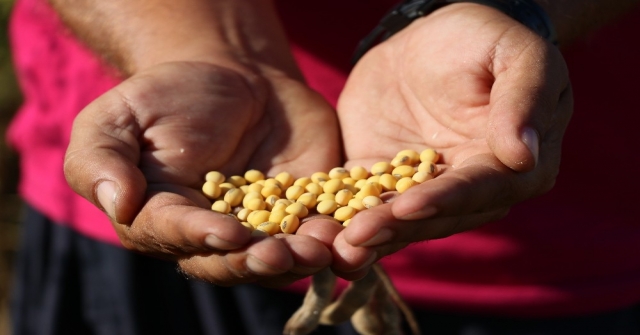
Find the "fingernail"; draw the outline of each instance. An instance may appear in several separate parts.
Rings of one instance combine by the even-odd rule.
[[[102,181],[97,187],[96,191],[98,200],[100,204],[106,213],[112,220],[116,220],[115,214],[115,210],[116,190],[115,183],[111,181]]]
[[[221,250],[233,250],[238,248],[242,246],[235,243],[234,243],[221,239],[215,235],[211,234],[210,234],[206,236],[204,241],[207,246],[214,249]]]
[[[427,206],[425,207],[412,213],[404,215],[397,217],[401,220],[412,220],[425,219],[430,217],[434,215],[438,212],[438,208],[431,206]]]
[[[249,270],[253,273],[260,275],[271,275],[283,273],[284,271],[275,268],[268,265],[252,255],[248,255],[246,259],[246,265]]]
[[[363,243],[358,246],[365,247],[371,247],[380,245],[389,241],[395,236],[395,232],[387,228],[382,228],[370,239]]]
[[[537,132],[533,129],[528,127],[523,130],[522,136],[522,141],[529,149],[534,158],[535,166],[538,162],[539,150],[539,138]]]

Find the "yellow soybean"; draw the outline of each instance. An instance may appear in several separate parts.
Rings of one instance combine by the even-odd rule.
[[[311,178],[307,177],[302,177],[296,180],[295,181],[293,185],[295,185],[299,186],[304,187],[310,183],[312,182]]]
[[[339,191],[339,190],[344,189],[344,182],[340,179],[333,179],[326,181],[324,185],[322,187],[324,193],[330,193],[334,194]]]
[[[238,219],[242,222],[247,221],[247,219],[252,210],[247,208],[243,208],[236,215]]]
[[[347,189],[343,189],[343,190],[338,191],[335,196],[335,201],[338,205],[342,206],[346,206],[348,203],[353,197],[353,192]]]
[[[378,162],[372,165],[371,170],[371,174],[374,175],[381,175],[385,173],[389,173],[392,171],[393,167],[389,162],[381,161],[383,162]]]
[[[320,184],[316,183],[311,183],[305,186],[305,190],[308,192],[313,193],[317,195],[324,193],[323,187]]]
[[[297,185],[293,185],[286,190],[285,194],[286,198],[293,201],[297,200],[298,197],[304,193],[305,193],[305,188],[302,186]]]
[[[265,184],[260,193],[264,198],[266,198],[272,195],[278,196],[279,197],[280,196],[282,192],[281,188],[276,185],[269,185]]]
[[[312,174],[311,177],[312,182],[316,183],[320,183],[322,181],[327,181],[331,179],[329,175],[327,173],[323,172],[316,172]]]
[[[226,214],[230,213],[231,209],[231,207],[228,203],[223,200],[218,200],[213,203],[211,207],[212,210],[217,212],[219,213]]]
[[[215,199],[219,197],[221,193],[221,190],[218,184],[214,181],[207,181],[202,185],[202,190],[205,196],[210,199]]]
[[[382,175],[381,175],[378,181],[378,182],[382,187],[383,192],[393,191],[396,189],[395,188],[397,180],[393,175],[389,174],[384,174]]]
[[[224,196],[224,201],[226,201],[232,208],[241,204],[245,195],[243,191],[239,188],[233,188],[235,189],[230,189]]]
[[[283,233],[292,234],[296,232],[300,224],[300,219],[295,215],[287,215],[281,220],[280,224],[280,228]]]
[[[433,149],[424,149],[420,154],[420,161],[423,162],[435,163],[437,162],[439,158],[439,154]]]
[[[255,228],[257,230],[263,231],[269,235],[274,235],[279,233],[280,231],[280,227],[279,223],[269,221],[265,221],[257,225]]]
[[[400,179],[406,177],[412,177],[415,172],[415,168],[412,166],[405,165],[401,165],[393,169],[392,173],[391,174],[399,180]]]
[[[424,171],[417,171],[412,177],[412,179],[418,183],[422,183],[426,181],[434,178],[433,174],[428,173]]]
[[[338,208],[338,204],[336,201],[332,200],[324,200],[320,202],[317,205],[316,209],[318,213],[327,215],[331,214]]]
[[[248,215],[247,219],[247,223],[248,222],[255,227],[264,222],[268,221],[269,217],[271,213],[269,211],[265,210],[255,210],[257,211],[253,211]]]
[[[270,215],[268,220],[271,222],[280,223],[285,216],[290,215],[283,210],[279,210],[277,211],[272,211]]]
[[[401,193],[405,192],[405,191],[414,186],[418,184],[418,183],[409,177],[405,177],[397,181],[396,188],[396,190]]]
[[[302,204],[308,209],[310,209],[316,206],[317,202],[317,196],[312,193],[308,192],[301,195],[300,196],[296,201],[297,202]]]
[[[409,156],[403,155],[401,156],[396,156],[390,163],[393,167],[397,167],[405,165],[411,165],[411,159]]]
[[[373,196],[368,196],[364,198],[363,197],[362,202],[363,206],[368,209],[382,204],[383,202],[379,197]]]
[[[419,163],[420,161],[420,155],[417,151],[410,149],[404,149],[406,150],[402,150],[396,154],[396,157],[399,157],[406,156],[409,160],[406,165],[414,165]]]
[[[337,209],[334,213],[334,218],[339,221],[343,222],[347,220],[352,218],[357,212],[358,211],[354,208],[348,206],[344,206]]]
[[[261,171],[253,169],[252,169],[245,172],[244,177],[245,180],[250,183],[254,183],[258,181],[258,180],[262,180],[266,178],[265,177],[264,175]]]
[[[317,200],[318,202],[326,200],[335,200],[335,194],[328,193],[324,193],[317,196]]]
[[[350,177],[356,180],[359,180],[368,178],[369,174],[369,173],[366,168],[365,168],[361,166],[355,166],[350,169],[349,174],[350,172]]]
[[[233,184],[235,187],[239,187],[247,184],[247,181],[242,176],[234,175],[235,176],[231,176],[226,179],[226,182]]]
[[[307,216],[308,214],[308,210],[306,206],[305,206],[301,203],[294,203],[290,205],[284,210],[289,214],[295,215],[299,218],[303,218]]]
[[[284,171],[286,172],[281,172],[274,177],[274,179],[278,180],[281,184],[283,189],[285,189],[293,185],[294,179],[293,175],[292,175],[288,172]]]
[[[430,174],[435,174],[435,173],[437,169],[436,165],[430,162],[423,162],[419,164],[418,169],[419,172],[426,172]]]
[[[349,171],[342,167],[338,167],[331,169],[328,174],[328,176],[332,179],[342,179],[346,178],[350,176]]]
[[[365,209],[367,209],[366,208],[362,202],[362,199],[358,198],[353,198],[348,202],[348,206],[353,208],[357,210],[357,211],[361,211]]]
[[[219,184],[223,183],[226,179],[226,177],[221,173],[217,171],[209,171],[205,176],[205,180],[207,181],[211,181],[216,183]]]

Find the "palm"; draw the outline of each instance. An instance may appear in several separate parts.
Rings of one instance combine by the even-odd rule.
[[[379,160],[390,160],[399,150],[432,148],[441,153],[439,177],[416,187],[394,199],[392,203],[356,215],[349,227],[336,238],[336,270],[345,272],[357,267],[372,252],[357,246],[387,246],[377,251],[379,257],[394,251],[410,242],[442,237],[472,228],[503,216],[512,204],[543,193],[550,188],[557,172],[562,136],[571,114],[571,96],[566,69],[560,54],[519,24],[493,9],[473,4],[458,4],[448,6],[413,24],[367,53],[355,67],[339,100],[338,113],[343,135],[347,165],[362,165],[367,167]],[[522,135],[527,128],[535,129],[540,138],[540,157],[536,165],[534,154],[523,142]],[[391,231],[394,237],[382,244],[367,242],[385,227]]]
[[[297,81],[283,77],[266,84],[262,78],[247,79],[236,72],[205,64],[177,63],[162,66],[144,74],[134,76],[99,99],[79,115],[67,158],[67,173],[71,184],[86,195],[94,181],[84,184],[74,180],[74,174],[87,171],[86,161],[101,165],[100,169],[110,175],[106,179],[118,180],[129,187],[116,205],[115,226],[125,246],[145,253],[179,260],[186,271],[205,279],[225,284],[259,280],[261,275],[249,275],[245,264],[248,253],[258,257],[263,264],[269,265],[265,271],[278,273],[300,263],[313,268],[327,266],[329,252],[323,244],[306,236],[289,236],[283,239],[255,239],[250,242],[246,229],[226,216],[208,211],[209,201],[199,192],[206,171],[219,170],[228,175],[241,174],[248,169],[259,169],[271,174],[284,170],[300,175],[335,166],[339,162],[337,127],[334,112],[319,96]],[[224,241],[219,244],[223,250],[236,249],[225,253],[203,254],[202,240],[211,233]],[[314,140],[326,144],[317,150],[309,151],[308,146]],[[334,237],[308,228],[309,235]]]

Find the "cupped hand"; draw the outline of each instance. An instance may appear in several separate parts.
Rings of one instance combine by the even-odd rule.
[[[300,234],[274,237],[252,237],[249,231],[232,217],[211,211],[210,202],[200,192],[207,171],[217,170],[229,175],[242,174],[249,169],[258,169],[270,176],[283,170],[299,176],[338,165],[340,157],[338,128],[335,112],[319,95],[308,88],[298,79],[273,71],[267,76],[252,70],[239,70],[207,63],[177,62],[158,65],[132,76],[87,106],[76,118],[65,162],[65,176],[74,190],[104,210],[111,220],[124,246],[141,253],[178,261],[182,270],[189,275],[221,285],[256,282],[266,285],[282,285],[315,272],[331,263],[330,245],[338,231],[332,221],[318,220],[306,223]]]
[[[349,279],[361,277],[371,263],[414,242],[445,237],[503,217],[514,204],[546,192],[553,186],[559,168],[562,138],[572,113],[572,94],[566,66],[559,50],[501,12],[482,5],[465,3],[446,6],[420,19],[368,52],[356,65],[339,100],[338,109],[348,167],[358,165],[369,167],[377,161],[390,160],[400,150],[434,148],[441,154],[437,177],[392,198],[390,202],[357,214],[346,229],[337,236],[334,245],[334,271]]]

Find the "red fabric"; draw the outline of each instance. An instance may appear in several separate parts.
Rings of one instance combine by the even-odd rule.
[[[576,99],[574,117],[566,135],[561,172],[555,188],[546,195],[516,206],[507,218],[476,230],[444,239],[416,244],[382,261],[400,291],[410,302],[424,307],[481,313],[524,316],[558,316],[609,310],[640,302],[640,222],[633,209],[637,206],[640,183],[640,157],[634,153],[640,142],[634,129],[640,120],[635,94],[638,88],[640,47],[634,40],[640,21],[640,10],[578,44],[566,52]],[[21,192],[27,201],[56,221],[67,222],[81,233],[101,241],[118,244],[118,240],[104,215],[69,189],[62,174],[62,161],[74,115],[89,102],[119,81],[95,57],[65,32],[52,10],[38,0],[17,0],[11,28],[17,71],[25,96],[25,103],[9,130],[9,139],[22,155]],[[294,52],[310,84],[334,104],[349,70],[349,59],[357,42],[378,20],[394,1],[346,1],[330,0],[319,2],[280,0],[277,4],[294,46]],[[303,281],[292,289],[302,289]]]

